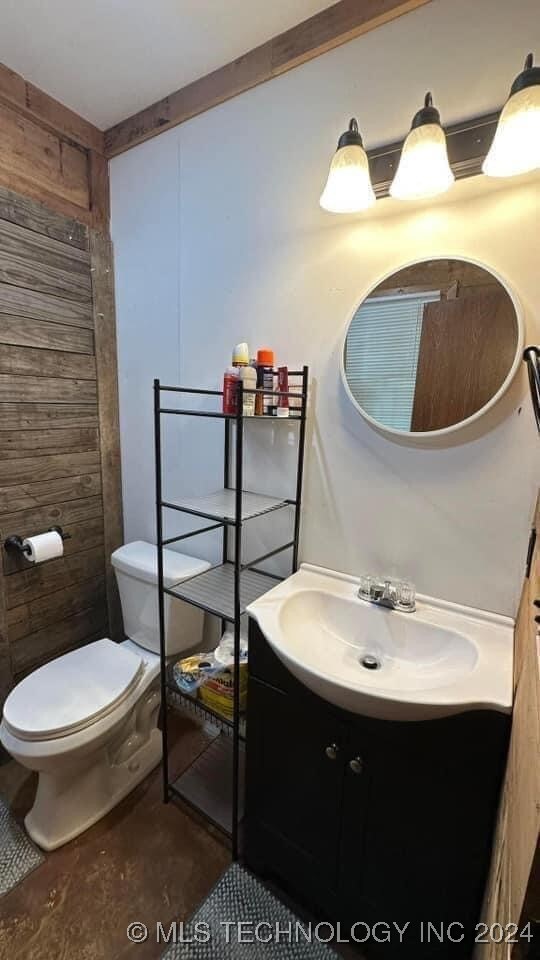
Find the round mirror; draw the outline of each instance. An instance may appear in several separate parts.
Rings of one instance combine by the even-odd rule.
[[[508,387],[519,365],[523,346],[523,327],[520,312],[514,297],[497,276],[472,261],[438,258],[414,263],[388,276],[375,287],[356,309],[348,328],[344,345],[342,371],[347,391],[362,415],[373,424],[390,433],[432,436],[449,432],[475,419],[490,408]]]

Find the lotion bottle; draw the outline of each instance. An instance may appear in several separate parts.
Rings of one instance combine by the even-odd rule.
[[[256,390],[257,375],[255,369],[250,365],[248,343],[240,343],[235,348],[233,352],[233,363],[237,370],[238,379],[243,383],[243,387],[247,390]],[[255,413],[255,393],[243,393],[243,416],[253,416]]]

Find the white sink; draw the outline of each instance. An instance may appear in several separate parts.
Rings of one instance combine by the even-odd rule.
[[[249,606],[247,611],[257,622],[273,650],[293,675],[312,691],[339,707],[358,714],[389,720],[418,720],[452,715],[474,709],[492,709],[509,714],[512,703],[513,621],[505,617],[418,595],[416,613],[400,613],[361,600],[357,597],[358,579],[306,563],[298,571]],[[361,663],[366,656],[376,663],[376,669],[369,669]]]

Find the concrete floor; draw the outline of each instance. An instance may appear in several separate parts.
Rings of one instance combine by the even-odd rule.
[[[73,841],[45,856],[45,862],[24,878],[20,884],[0,899],[0,960],[159,960],[167,945],[156,941],[156,926],[159,921],[167,931],[172,920],[181,921],[190,917],[231,862],[229,849],[223,836],[192,812],[173,802],[162,804],[160,772],[158,768],[100,822]],[[170,773],[180,774],[211,741],[213,728],[206,728],[187,716],[170,711]],[[32,804],[37,778],[11,759],[0,765],[0,790],[20,823]],[[150,931],[145,943],[130,943],[126,931],[129,924],[140,920]],[[362,960],[350,946],[333,944],[335,951],[345,960]],[[304,920],[313,919],[276,888],[274,892]]]
[[[0,900],[0,960],[130,960],[157,960],[166,947],[156,942],[156,923],[161,920],[166,930],[172,920],[186,920],[204,898],[230,862],[229,850],[220,835],[175,803],[162,804],[160,774],[158,769],[101,821],[72,842],[45,856],[47,860]],[[209,735],[197,722],[179,715],[174,717],[170,768],[181,773],[208,743]],[[0,792],[10,803],[15,816],[22,819],[32,803],[36,782],[34,777],[12,760],[0,766]],[[152,933],[144,944],[130,943],[125,930],[132,921],[142,921]]]

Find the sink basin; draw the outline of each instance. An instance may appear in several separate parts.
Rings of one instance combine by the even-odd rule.
[[[492,709],[507,713],[512,709],[513,622],[509,618],[418,595],[416,613],[401,613],[368,603],[357,597],[358,579],[308,564],[302,564],[300,570],[249,606],[248,613],[255,619],[274,652],[299,681],[330,703],[352,712],[381,719],[414,721],[450,715],[476,709]]]

